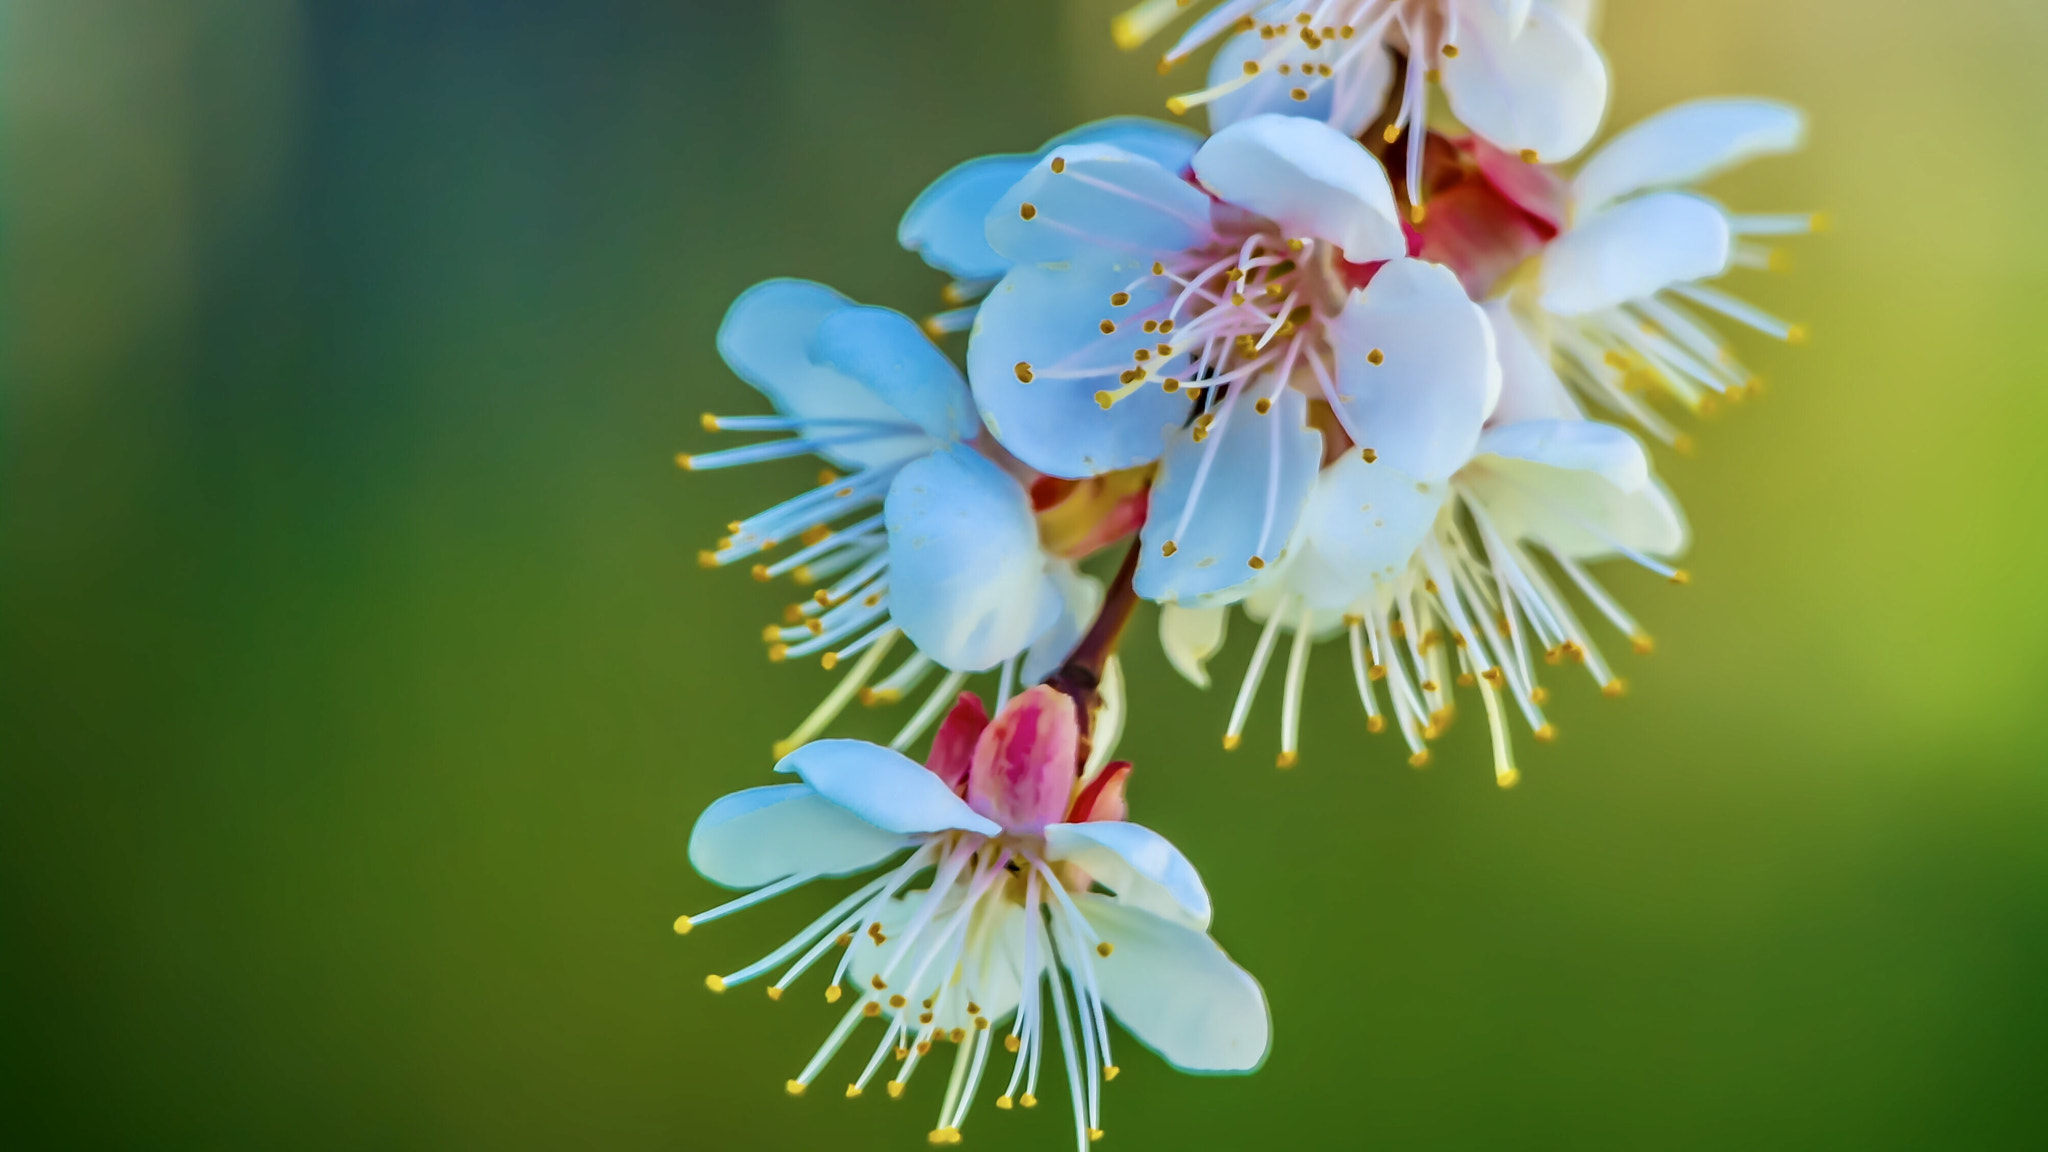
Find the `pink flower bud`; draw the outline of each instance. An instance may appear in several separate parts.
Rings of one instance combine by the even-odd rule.
[[[989,723],[985,705],[975,693],[963,692],[936,732],[925,766],[957,793],[964,792],[976,743]]]
[[[1041,684],[1018,695],[982,732],[973,750],[966,797],[971,808],[1013,832],[1036,833],[1065,816],[1078,775],[1078,722],[1073,700],[1055,689]]]

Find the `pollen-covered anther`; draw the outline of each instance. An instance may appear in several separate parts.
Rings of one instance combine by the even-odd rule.
[[[1015,1054],[1021,1049],[1021,1037],[1014,1033],[1005,1037],[1004,1042],[1005,1051]]]
[[[1537,741],[1545,743],[1555,742],[1557,731],[1553,723],[1546,723],[1534,730],[1533,735]]]
[[[673,924],[673,929],[676,935],[688,935],[693,926],[691,919],[688,915],[677,916]]]
[[[723,978],[713,973],[705,978],[705,985],[708,990],[714,993],[723,993],[727,986]]]
[[[843,990],[839,985],[835,984],[827,987],[824,991],[824,997],[827,1003],[836,1003],[843,996]]]
[[[906,1006],[907,1002],[906,998],[900,994],[894,994],[889,997],[888,1004],[893,1009],[900,1009]]]
[[[1096,951],[1099,956],[1105,958],[1109,957],[1114,952],[1114,946],[1110,942],[1102,941],[1096,947]]]
[[[1376,462],[1378,458],[1378,454],[1375,449],[1369,447],[1361,449],[1361,457],[1365,463],[1372,463]]]
[[[1655,648],[1654,640],[1650,635],[1643,633],[1633,634],[1630,639],[1633,651],[1639,655],[1647,655],[1653,653]]]
[[[708,432],[716,432],[720,430],[717,417],[709,412],[701,414],[700,423],[703,429]]]
[[[691,454],[685,453],[679,453],[675,458],[679,467],[685,470],[691,470],[693,467],[693,462]]]
[[[881,1013],[881,1005],[875,1001],[869,1001],[862,1005],[862,1012],[864,1017],[871,1018],[878,1017]]]
[[[1613,678],[1601,686],[1602,695],[1611,698],[1617,698],[1626,694],[1626,682],[1620,678]]]
[[[1098,326],[1101,332],[1106,335],[1115,333],[1118,327],[1113,320],[1105,318],[1101,320]]]
[[[1128,304],[1130,300],[1129,292],[1119,291],[1111,295],[1109,301],[1112,307],[1122,307]]]
[[[1239,747],[1241,743],[1241,736],[1234,734],[1226,734],[1222,739],[1222,745],[1225,751],[1232,751]]]
[[[766,994],[771,1001],[779,1001],[782,996],[784,989],[778,986],[770,985],[765,990]]]
[[[1029,202],[1025,202],[1020,205],[1019,214],[1022,219],[1028,221],[1034,219],[1037,214],[1037,209],[1035,205]]]
[[[1524,148],[1519,153],[1520,157],[1525,163],[1532,164],[1536,164],[1540,162],[1540,157],[1537,151],[1531,148]]]
[[[1304,88],[1296,87],[1291,89],[1289,94],[1292,99],[1298,102],[1305,102],[1308,98],[1308,91]]]
[[[785,1086],[788,1094],[792,1096],[801,1096],[804,1092],[806,1085],[800,1080],[792,1079],[787,1081]]]
[[[1419,769],[1427,767],[1430,761],[1431,755],[1430,750],[1425,748],[1417,751],[1409,757],[1408,763],[1411,767]]]
[[[887,1089],[888,1095],[892,1098],[900,1098],[903,1093],[905,1086],[902,1081],[892,1080],[887,1083]]]
[[[1458,57],[1459,53],[1459,49],[1455,44],[1447,43],[1441,46],[1441,54],[1448,59],[1454,59]]]
[[[1001,1110],[1011,1110],[1014,1106],[1014,1101],[1009,1095],[1002,1095],[997,1098],[994,1105]]]
[[[1051,171],[1055,174],[1060,174],[1064,172],[1066,167],[1066,163],[1062,157],[1055,156],[1052,160],[1049,166]]]
[[[1031,366],[1028,362],[1020,361],[1014,367],[1016,378],[1023,383],[1030,383],[1033,379],[1033,371]]]
[[[1276,758],[1276,767],[1280,769],[1290,769],[1298,763],[1298,753],[1289,750],[1280,752]]]
[[[1032,1108],[1036,1106],[1037,1100],[1034,1094],[1027,1092],[1019,1096],[1018,1103],[1025,1108]]]
[[[1255,570],[1259,570],[1264,569],[1266,565],[1264,559],[1254,554],[1247,562],[1249,567]]]
[[[1670,582],[1677,585],[1688,585],[1691,581],[1691,577],[1688,571],[1684,569],[1678,569],[1673,571],[1669,578]]]
[[[1378,348],[1374,348],[1369,351],[1366,357],[1367,362],[1374,366],[1378,366],[1384,363],[1385,356],[1382,350]]]
[[[881,975],[877,974],[871,977],[871,986],[878,991],[886,990],[888,985]],[[870,928],[871,935],[876,934],[875,928]]]
[[[1092,1142],[1101,1140],[1105,1134],[1102,1129],[1090,1127],[1087,1131],[1088,1139]]]
[[[1177,544],[1171,540],[1163,542],[1161,549],[1162,556],[1167,557],[1173,556],[1178,550]]]
[[[1271,398],[1262,397],[1255,403],[1254,407],[1257,414],[1262,415],[1268,414],[1271,410],[1273,402]]]

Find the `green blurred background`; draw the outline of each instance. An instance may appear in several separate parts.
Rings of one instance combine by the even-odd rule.
[[[830,678],[762,660],[756,634],[789,593],[694,565],[723,522],[811,468],[682,476],[670,456],[706,445],[696,414],[757,410],[711,347],[724,303],[756,278],[795,273],[916,312],[932,307],[939,279],[893,245],[895,217],[924,182],[966,155],[1021,148],[1097,114],[1154,110],[1173,86],[1107,45],[1114,0],[798,0],[769,4],[16,0],[0,9],[4,536],[0,548],[3,1123],[15,1147],[922,1147],[941,1077],[896,1102],[781,1091],[834,1018],[812,996],[706,995],[701,976],[750,960],[822,903],[809,893],[678,940],[668,922],[718,899],[683,857],[689,822],[713,796],[764,780],[769,750]],[[1742,291],[1813,326],[1808,349],[1747,346],[1774,387],[1705,428],[1698,457],[1662,461],[1698,527],[1691,588],[1613,576],[1661,642],[1617,703],[1578,682],[1558,692],[1559,744],[1522,747],[1523,787],[1497,791],[1471,720],[1417,773],[1386,739],[1367,744],[1342,674],[1316,678],[1301,768],[1217,748],[1224,699],[1172,679],[1141,617],[1130,651],[1137,817],[1171,835],[1207,873],[1222,939],[1269,989],[1277,1041],[1258,1077],[1197,1082],[1137,1056],[1111,1091],[1106,1127],[1116,1147],[2048,1148],[2048,758],[2042,755],[2044,394],[2046,7],[2019,0],[1877,5],[1861,0],[1614,1],[1605,22],[1621,124],[1674,100],[1720,91],[1783,95],[1812,110],[1813,147],[1716,187],[1755,209],[1826,207],[1839,226]],[[1063,1146],[1063,1091],[1034,1113],[975,1112],[966,1138],[995,1149]],[[899,716],[861,715],[855,730],[885,736]],[[1271,747],[1272,696],[1247,744]]]

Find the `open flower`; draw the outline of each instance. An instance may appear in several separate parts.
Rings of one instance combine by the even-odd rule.
[[[1488,322],[1447,269],[1410,256],[1386,173],[1359,143],[1318,121],[1264,114],[1235,123],[1202,143],[1183,172],[1111,144],[1054,147],[1005,193],[986,219],[986,239],[1012,265],[979,308],[968,353],[969,378],[987,429],[1020,461],[1047,476],[1081,478],[1158,463],[1136,589],[1155,601],[1226,602],[1244,591],[1289,540],[1324,454],[1323,422],[1417,476],[1440,481],[1467,458],[1498,387]]]
[[[1518,778],[1506,725],[1508,710],[1519,711],[1539,740],[1553,738],[1536,663],[1581,662],[1607,694],[1620,694],[1621,685],[1540,555],[1643,652],[1651,640],[1585,568],[1591,561],[1620,556],[1682,584],[1688,577],[1666,562],[1684,549],[1688,532],[1677,506],[1654,477],[1642,445],[1622,429],[1584,418],[1508,321],[1501,341],[1506,382],[1498,412],[1520,414],[1488,425],[1470,459],[1445,482],[1429,482],[1352,451],[1321,472],[1288,559],[1245,600],[1245,610],[1264,624],[1226,725],[1225,747],[1236,747],[1281,631],[1294,633],[1284,676],[1279,764],[1290,767],[1298,756],[1303,690],[1313,643],[1342,634],[1348,641],[1351,673],[1372,732],[1383,731],[1390,712],[1418,767],[1428,761],[1427,744],[1454,715],[1453,685],[1478,688],[1490,723],[1497,780],[1510,787]],[[1206,687],[1202,664],[1223,642],[1222,611],[1168,608],[1161,617],[1162,640],[1175,666]],[[1388,697],[1383,711],[1376,686],[1383,681]]]
[[[1352,136],[1378,125],[1390,144],[1407,130],[1411,173],[1420,163],[1425,127],[1430,83],[1440,84],[1452,112],[1471,130],[1500,148],[1532,160],[1563,160],[1583,149],[1596,131],[1607,103],[1608,79],[1604,62],[1587,33],[1588,0],[1226,0],[1209,8],[1163,56],[1162,69],[1183,61],[1200,46],[1234,27],[1240,31],[1214,56],[1206,89],[1177,96],[1169,105],[1176,112],[1207,104],[1214,130],[1248,115],[1277,112],[1315,117]],[[1126,48],[1142,42],[1168,23],[1186,0],[1145,0],[1117,19],[1113,32]],[[1394,53],[1407,63],[1391,121],[1379,123],[1395,74]],[[1421,186],[1410,183],[1411,204],[1423,204]]]
[[[865,1020],[878,1019],[883,1034],[845,1091],[859,1097],[893,1057],[886,1090],[899,1096],[925,1058],[942,1042],[956,1046],[954,1065],[932,1134],[933,1143],[955,1142],[998,1042],[1015,1058],[996,1107],[1035,1106],[1045,1050],[1056,1037],[1073,1108],[1077,1146],[1102,1135],[1102,1084],[1118,1074],[1106,1019],[1113,1014],[1130,1033],[1177,1067],[1200,1072],[1248,1072],[1261,1062],[1269,1042],[1268,1012],[1259,985],[1209,939],[1210,900],[1191,864],[1159,834],[1124,820],[1128,763],[1082,776],[1076,708],[1069,697],[1042,685],[1020,694],[991,723],[976,698],[964,695],[940,728],[925,767],[871,743],[827,739],[801,748],[777,766],[803,782],[750,789],[719,799],[699,818],[690,841],[691,862],[713,882],[753,891],[708,912],[676,921],[680,933],[820,878],[867,873],[908,852],[765,957],[706,983],[717,993],[782,968],[767,991],[776,1000],[804,973],[841,948],[824,993],[826,1001],[852,1000],[824,1044],[787,1086],[797,1094],[817,1079]]]
[[[1082,633],[1101,598],[1100,583],[1074,569],[1073,561],[1133,528],[1129,503],[1094,492],[1064,493],[1046,509],[1059,517],[1049,544],[1041,535],[1040,509],[1025,481],[976,449],[981,426],[960,371],[904,315],[854,304],[829,289],[803,280],[770,280],[741,294],[720,328],[718,348],[735,371],[772,401],[777,416],[705,416],[707,430],[791,432],[791,438],[680,458],[685,468],[704,470],[810,453],[835,465],[813,490],[728,526],[730,535],[701,557],[708,567],[755,559],[793,541],[799,545],[778,559],[752,564],[758,580],[786,575],[816,590],[764,633],[772,660],[818,655],[827,668],[854,661],[840,684],[778,748],[778,755],[816,735],[859,693],[871,701],[896,699],[938,667],[947,674],[897,739],[899,746],[916,739],[940,715],[971,673],[1002,667],[1005,697],[1020,671],[1028,683],[1049,672]],[[885,676],[879,666],[901,637],[916,650]]]
[[[1542,345],[1552,350],[1563,377],[1583,395],[1608,410],[1625,415],[1664,442],[1683,444],[1684,436],[1644,400],[1651,392],[1665,395],[1692,411],[1703,411],[1720,395],[1736,401],[1757,383],[1705,319],[1714,315],[1790,343],[1803,342],[1805,331],[1729,294],[1710,283],[1734,268],[1776,267],[1770,239],[1813,231],[1819,218],[1811,214],[1737,214],[1686,188],[1752,158],[1794,151],[1804,139],[1804,119],[1796,109],[1770,100],[1727,98],[1694,101],[1665,110],[1615,136],[1589,157],[1570,184],[1558,235],[1545,246],[1530,276],[1519,280],[1511,296],[1515,313]]]

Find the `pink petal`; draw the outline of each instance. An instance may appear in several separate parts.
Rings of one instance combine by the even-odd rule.
[[[1107,765],[1081,791],[1074,799],[1065,822],[1076,823],[1128,820],[1128,807],[1125,792],[1132,765],[1130,761],[1116,761]]]
[[[962,692],[954,706],[939,726],[926,761],[925,766],[957,793],[964,792],[975,745],[989,722],[985,706],[976,693]]]

